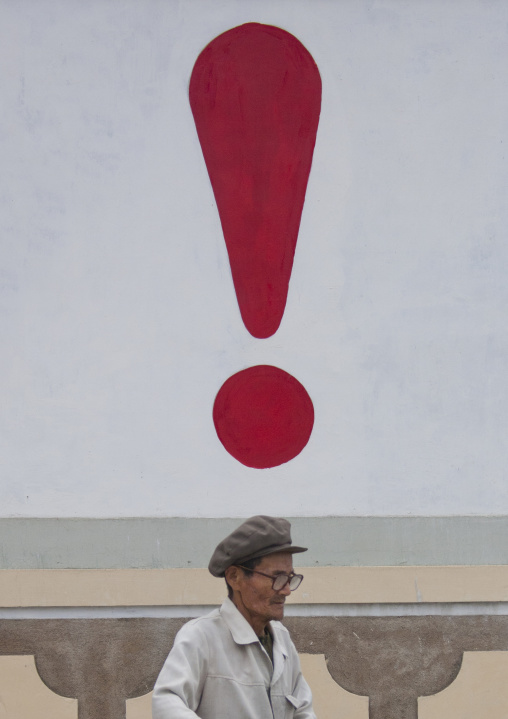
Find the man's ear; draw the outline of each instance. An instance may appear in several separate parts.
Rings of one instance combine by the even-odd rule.
[[[240,569],[234,565],[227,568],[225,572],[225,578],[227,582],[232,588],[233,590],[237,590],[240,577]]]

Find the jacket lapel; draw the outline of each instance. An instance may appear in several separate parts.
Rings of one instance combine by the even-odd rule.
[[[280,629],[275,622],[270,622],[270,628],[272,632],[273,640],[273,665],[272,686],[279,679],[283,672],[284,666],[288,656],[288,653],[281,639],[281,632],[284,631]]]

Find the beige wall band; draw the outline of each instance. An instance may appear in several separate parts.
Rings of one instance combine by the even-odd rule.
[[[215,605],[221,603],[225,595],[224,581],[213,578],[206,569],[114,570],[0,570],[0,607],[140,606]],[[508,565],[484,566],[352,567],[317,567],[299,569],[306,577],[300,589],[290,597],[289,602],[299,604],[399,603],[474,602],[508,602]]]

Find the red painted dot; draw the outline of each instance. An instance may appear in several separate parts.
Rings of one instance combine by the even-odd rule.
[[[290,374],[274,366],[260,365],[240,371],[232,376],[223,384],[216,397],[213,410],[213,419],[218,436],[227,451],[237,460],[248,467],[263,469],[277,466],[291,460],[301,452],[310,438],[314,421],[314,410],[312,402],[303,385]]]

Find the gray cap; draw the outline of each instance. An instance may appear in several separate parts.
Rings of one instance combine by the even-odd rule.
[[[292,545],[290,530],[290,522],[285,519],[259,515],[248,519],[218,544],[213,554],[208,567],[211,574],[217,577],[223,577],[226,569],[230,566],[236,564],[241,564],[252,559],[279,552],[298,553],[307,551],[307,548]]]

